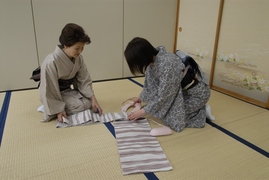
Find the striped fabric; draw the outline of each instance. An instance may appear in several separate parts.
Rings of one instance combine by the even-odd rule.
[[[125,115],[122,113],[109,113],[103,114],[100,116],[96,113],[92,113],[89,109],[84,111],[67,117],[67,120],[66,118],[62,118],[64,119],[63,122],[58,122],[60,121],[56,120],[56,127],[58,128],[71,127],[71,126],[86,125],[96,123],[102,123],[109,122],[117,120],[120,120],[125,118]]]
[[[115,131],[118,148],[123,175],[135,173],[143,173],[152,172],[165,171],[172,170],[172,166],[171,166],[158,141],[156,138],[151,136],[150,133],[151,128],[148,123],[147,119],[141,119],[143,120],[131,121],[115,121],[114,124]]]

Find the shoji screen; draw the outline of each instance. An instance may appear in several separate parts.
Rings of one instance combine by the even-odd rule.
[[[181,50],[194,58],[198,63],[208,77],[210,76],[212,60],[214,47],[215,35],[218,18],[219,1],[213,0],[180,0],[178,24],[177,43],[177,49]]]
[[[212,89],[219,91],[243,100],[260,106],[269,108],[269,103],[268,99],[269,95],[269,40],[269,25],[268,21],[269,13],[268,9],[269,5],[269,1],[265,0],[209,0],[180,0],[178,28],[177,49],[181,49],[193,57],[197,61],[204,71],[210,78],[210,84]]]
[[[223,10],[217,51],[213,82],[213,88],[247,101],[261,106],[266,108],[269,95],[269,25],[268,21],[269,13],[268,9],[269,5],[269,1],[265,0],[225,0],[223,6]]]

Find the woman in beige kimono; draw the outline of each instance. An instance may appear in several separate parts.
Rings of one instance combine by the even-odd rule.
[[[92,88],[92,81],[81,54],[85,44],[90,44],[90,39],[81,26],[69,22],[62,30],[60,37],[59,36],[60,45],[56,46],[55,51],[47,56],[41,66],[41,75],[40,86],[39,88],[41,101],[44,107],[44,117],[43,121],[48,121],[56,117],[61,123],[64,117],[83,111],[87,109],[91,109],[95,112],[102,114],[102,110],[97,101]]]

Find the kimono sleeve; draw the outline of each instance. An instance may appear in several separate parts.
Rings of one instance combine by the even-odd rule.
[[[91,98],[94,94],[94,92],[92,88],[92,80],[90,75],[84,62],[82,56],[81,58],[81,66],[79,70],[76,75],[75,82],[75,88],[84,96],[88,98]]]
[[[63,102],[61,94],[59,88],[58,80],[57,69],[53,62],[53,61],[45,63],[41,65],[41,81],[39,89],[40,89],[40,96],[43,106],[44,104],[45,112],[49,115],[54,115],[64,111],[65,107],[65,103]]]

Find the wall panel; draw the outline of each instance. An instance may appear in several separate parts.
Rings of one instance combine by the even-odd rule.
[[[177,7],[177,0],[124,0],[124,49],[125,49],[129,41],[136,37],[141,37],[145,38],[155,47],[162,45],[166,47],[167,51],[173,52],[174,50],[175,39],[175,35]],[[129,69],[124,57],[124,77],[132,76]]]
[[[122,77],[122,64],[123,20],[123,0],[75,0],[33,0],[33,4],[35,23],[37,35],[37,43],[39,55],[39,61],[42,62],[47,54],[51,53],[59,43],[59,38],[62,28],[68,23],[75,23],[82,26],[91,39],[92,43],[88,45],[86,45],[82,54],[93,80],[102,80]]]
[[[14,90],[19,89],[32,88],[37,86],[37,83],[29,79],[33,70],[38,66],[38,62],[35,43],[35,38],[34,34],[33,21],[31,7],[31,0],[1,0],[0,3],[0,83],[0,91]]]

